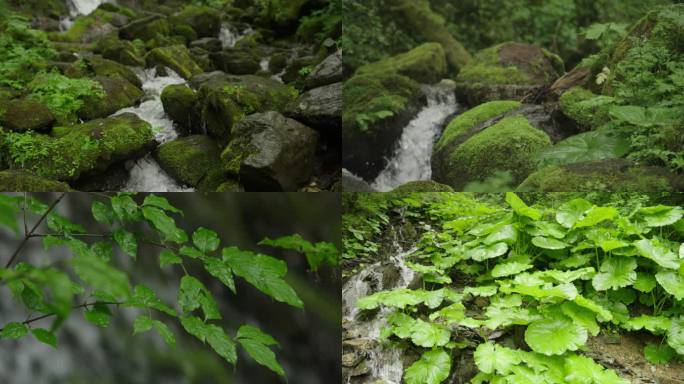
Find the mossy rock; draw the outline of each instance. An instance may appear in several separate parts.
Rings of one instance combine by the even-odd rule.
[[[368,64],[359,68],[356,73],[359,75],[374,75],[390,73],[395,73],[406,76],[418,82],[432,84],[440,81],[447,74],[447,65],[444,51],[441,45],[437,43],[426,43],[408,52],[391,57],[374,63]]]
[[[199,93],[201,104],[202,123],[206,128],[208,134],[217,139],[221,143],[227,143],[234,126],[246,116],[254,113],[270,111],[281,111],[298,96],[297,91],[290,87],[271,79],[251,75],[241,76],[234,76],[222,74],[217,74],[209,79],[200,86]]]
[[[61,0],[9,0],[8,4],[21,13],[28,17],[45,16],[57,19],[69,13],[69,10],[65,1]]]
[[[46,179],[32,175],[31,174],[19,171],[0,171],[0,192],[68,192],[73,191],[69,185],[62,182]]]
[[[215,9],[207,7],[193,6],[187,6],[179,13],[171,18],[173,24],[189,25],[197,33],[197,37],[214,37],[218,35],[221,25],[221,13]]]
[[[145,67],[145,62],[144,58],[146,51],[144,44],[141,40],[138,40],[133,42],[119,39],[118,34],[110,34],[97,41],[95,48],[95,52],[100,53],[103,57],[120,63],[125,65]]]
[[[199,104],[199,98],[196,92],[188,86],[181,84],[171,85],[164,88],[161,95],[161,99],[164,110],[178,126],[183,134],[187,134],[193,131],[193,126],[199,127],[200,123],[200,116],[198,108]]]
[[[226,49],[219,52],[211,53],[210,57],[216,68],[230,74],[239,75],[243,75],[254,74],[260,70],[260,58],[256,51],[241,49]]]
[[[144,92],[126,80],[120,77],[109,77],[97,76],[93,79],[101,84],[106,95],[102,97],[96,95],[86,97],[81,108],[78,110],[78,116],[84,120],[88,120],[105,117],[109,116],[121,109],[133,106],[139,103],[144,96]]]
[[[302,14],[303,9],[310,3],[315,2],[312,0],[276,0],[274,1],[257,3],[261,10],[260,16],[262,17],[267,25],[272,27],[278,32],[285,34],[294,33],[297,27],[299,18]]]
[[[414,181],[412,182],[406,183],[392,190],[392,192],[402,193],[411,192],[455,192],[450,186],[438,183],[434,181]]]
[[[310,179],[314,168],[315,154],[319,135],[313,130],[292,119],[287,118],[276,112],[270,112],[253,114],[245,118],[237,125],[231,141],[221,155],[222,162],[225,170],[228,174],[238,178],[248,191],[296,191]]]
[[[56,120],[50,109],[41,103],[33,100],[25,99],[16,99],[12,100],[0,100],[0,126],[12,131],[22,132],[29,131],[49,131]]]
[[[185,79],[189,79],[193,76],[203,73],[202,69],[198,64],[194,62],[187,48],[183,45],[175,45],[171,46],[155,48],[146,55],[145,59],[148,69],[159,65],[163,65],[173,70]]]
[[[153,132],[150,125],[133,114],[123,114],[118,116],[95,120],[82,124],[69,127],[54,128],[54,136],[31,133],[7,135],[7,144],[11,168],[25,170],[40,177],[63,181],[74,181],[85,175],[89,175],[106,170],[111,165],[117,162],[136,158],[145,154],[155,144]]]
[[[551,84],[564,73],[564,64],[558,56],[534,45],[509,42],[497,45],[479,52],[473,61],[463,68],[456,78],[457,86],[457,93],[462,100],[473,106],[489,101],[511,99],[521,99],[527,95]]]
[[[245,191],[243,186],[237,181],[233,180],[228,180],[220,185],[216,190],[216,192],[220,192],[224,193],[229,192],[243,192]]]
[[[559,166],[551,166],[540,170],[532,174],[519,185],[517,190],[522,191],[549,192],[644,192],[679,192],[684,190],[684,178],[680,175],[673,174],[664,168],[647,166],[637,166],[625,159],[613,159],[601,161],[577,163]]]
[[[115,61],[103,58],[97,54],[92,56],[83,58],[73,63],[70,67],[65,70],[65,75],[74,78],[101,76],[106,77],[118,77],[127,81],[137,87],[142,89],[142,82],[134,72],[129,68]]]
[[[221,164],[219,148],[214,140],[205,135],[192,135],[168,142],[160,146],[156,152],[155,156],[161,168],[177,181],[182,184],[194,187],[201,191],[215,191],[225,180],[223,168]]]
[[[171,31],[171,27],[167,19],[161,15],[156,14],[144,18],[133,21],[119,30],[119,35],[121,39],[131,40],[140,39],[144,41],[150,40],[160,35],[169,35]]]
[[[209,52],[217,52],[222,50],[223,48],[221,40],[215,37],[206,37],[201,39],[195,40],[190,43],[190,49],[197,47]]]
[[[511,172],[515,184],[519,183],[536,169],[535,154],[541,149],[552,145],[547,133],[533,127],[525,116],[512,116],[504,118],[497,123],[474,135],[450,152],[440,163],[433,166],[434,180],[448,185],[457,190],[462,190],[467,183],[477,181],[484,181],[498,171],[507,171]]]
[[[116,31],[116,27],[111,23],[116,19],[118,14],[100,9],[96,9],[92,14],[78,16],[74,21],[73,25],[66,32],[50,34],[51,39],[55,41],[76,43],[79,42],[84,43],[93,42],[102,37],[108,34]]]
[[[607,96],[599,96],[584,88],[580,87],[573,87],[562,94],[559,100],[559,106],[564,115],[574,121],[581,130],[590,130],[604,124],[610,120],[609,113],[610,106],[614,103],[614,98]]]

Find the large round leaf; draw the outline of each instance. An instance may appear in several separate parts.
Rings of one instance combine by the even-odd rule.
[[[577,221],[582,218],[584,213],[592,207],[592,204],[584,199],[579,198],[567,202],[561,205],[558,209],[556,215],[556,221],[563,226],[567,228],[572,228]]]
[[[656,274],[655,277],[659,284],[669,293],[674,296],[678,300],[684,300],[684,279],[677,271],[667,270],[666,271],[662,271]]]
[[[487,342],[479,345],[474,353],[474,359],[479,370],[485,373],[497,373],[505,376],[511,372],[511,368],[517,365],[521,362],[521,357],[517,350],[513,350],[490,342]]]
[[[674,253],[664,245],[660,243],[657,239],[642,239],[634,243],[634,245],[642,256],[651,259],[659,265],[666,268],[673,269],[679,269],[680,265],[679,261]]]
[[[406,384],[438,384],[445,380],[449,376],[451,365],[451,359],[449,354],[442,349],[434,349],[423,354],[419,360],[406,369],[404,376],[404,380]]]
[[[504,255],[508,250],[508,245],[504,242],[501,242],[488,245],[479,246],[470,250],[466,253],[466,256],[471,259],[477,261],[483,261],[489,259],[495,258]]]
[[[532,239],[532,243],[539,248],[555,250],[567,248],[568,244],[564,242],[551,238],[543,237],[539,236]]]
[[[636,267],[637,269],[637,261],[633,258],[616,256],[604,261],[601,266],[599,271],[592,280],[592,284],[597,291],[601,291],[611,289],[616,289],[628,286],[634,284],[637,278]]]
[[[673,224],[679,220],[684,216],[684,210],[680,207],[676,207],[659,205],[657,206],[640,208],[639,212],[642,217],[648,226],[653,227],[658,227]]]
[[[546,355],[560,355],[567,351],[575,351],[581,346],[585,344],[588,336],[587,330],[574,322],[565,315],[555,314],[554,315],[532,323],[528,327],[525,333],[525,341],[533,351]]]
[[[541,152],[538,156],[540,166],[557,165],[616,158],[619,158],[627,154],[630,148],[629,141],[611,131],[605,130],[597,130],[572,136]]]
[[[667,343],[681,355],[684,355],[684,317],[680,317],[679,319],[673,319],[670,328],[668,332],[668,336]]]

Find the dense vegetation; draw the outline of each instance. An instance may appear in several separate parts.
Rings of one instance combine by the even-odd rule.
[[[225,329],[224,316],[209,286],[214,285],[197,272],[198,266],[237,296],[235,278],[241,278],[276,302],[299,308],[304,308],[304,302],[285,279],[288,271],[286,262],[274,257],[241,249],[223,242],[214,230],[198,227],[191,235],[177,226],[177,220],[183,220],[183,212],[173,206],[163,196],[149,195],[142,199],[130,194],[102,195],[91,205],[91,216],[98,224],[92,229],[71,221],[58,213],[61,204],[76,195],[61,194],[50,203],[26,194],[22,196],[0,195],[0,225],[14,234],[14,238],[6,243],[17,245],[11,254],[7,254],[0,269],[0,287],[9,290],[17,305],[25,307],[27,319],[0,325],[0,343],[22,338],[31,334],[39,341],[58,349],[59,329],[75,312],[82,311],[85,319],[96,326],[106,328],[120,308],[138,308],[132,332],[136,334],[154,329],[169,347],[174,348],[177,340],[172,330],[178,326],[210,347],[230,364],[236,365],[238,344],[256,362],[284,377],[285,371],[278,361],[273,350],[279,342],[253,324],[244,324],[235,331]],[[132,283],[134,272],[121,266],[128,264],[121,256],[136,262],[142,247],[152,245],[157,251],[158,267],[167,270],[176,268],[183,272],[178,283],[177,303],[166,303],[143,281]],[[326,242],[310,243],[297,234],[273,239],[265,238],[260,244],[264,247],[292,250],[305,256],[313,272],[324,266],[336,267],[339,257],[335,244]],[[46,256],[40,264],[25,255],[28,242],[42,242]],[[67,257],[54,257],[58,247],[64,247],[72,253]],[[36,322],[53,319],[48,327],[35,327]],[[154,257],[147,249],[144,258]]]
[[[684,211],[679,205],[683,197],[676,195],[600,194],[526,194],[521,197],[536,203],[528,205],[517,194],[491,195],[413,193],[415,194],[345,195],[343,227],[345,277],[364,271],[371,263],[395,263],[391,243],[394,232],[406,250],[416,246],[404,264],[418,275],[419,282],[409,287],[380,291],[358,300],[354,305],[363,311],[353,321],[367,321],[380,313],[387,316],[387,324],[381,331],[380,340],[403,350],[405,358],[404,383],[464,382],[471,379],[473,383],[524,382],[535,383],[630,383],[632,376],[604,368],[607,363],[622,369],[620,356],[602,356],[586,344],[599,335],[638,333],[645,360],[655,365],[684,360],[684,342],[682,338],[684,287],[683,269]],[[468,361],[474,362],[477,370],[469,374]]]

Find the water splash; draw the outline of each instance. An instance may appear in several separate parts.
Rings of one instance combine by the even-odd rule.
[[[269,71],[270,65],[270,57],[264,57],[266,58],[262,58],[260,62],[260,69],[265,72]]]
[[[70,10],[71,16],[75,17],[79,15],[87,15],[93,12],[98,7],[102,4],[106,2],[106,0],[67,0],[67,5]]]
[[[440,85],[423,87],[428,103],[405,128],[390,161],[372,184],[374,190],[386,192],[408,182],[422,180],[430,180],[432,175],[431,166],[431,156],[433,147],[440,134],[441,129],[446,119],[456,113],[458,109],[453,89]]]
[[[193,189],[180,186],[165,172],[161,168],[157,162],[153,159],[151,155],[148,155],[143,158],[136,161],[130,171],[130,176],[129,180],[124,188],[124,191],[135,192],[143,191],[150,192],[192,192]]]
[[[254,31],[251,27],[247,27],[247,28],[241,31],[236,27],[232,25],[227,23],[223,23],[220,30],[218,37],[222,44],[223,48],[230,48],[235,47],[236,44],[241,38],[254,32]]]

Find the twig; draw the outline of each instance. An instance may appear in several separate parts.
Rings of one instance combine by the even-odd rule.
[[[30,231],[31,232],[26,233],[24,238],[7,263],[6,262],[5,268],[9,268],[21,251],[31,237],[35,231],[45,219],[48,215],[64,197],[65,197],[66,193],[62,193],[48,208],[43,214]]]
[[[83,308],[97,304],[114,305],[120,305],[124,302],[107,302],[97,301],[93,302],[85,303],[72,307],[72,310]],[[56,313],[51,313],[28,319],[21,323],[25,325],[57,315]],[[1,333],[4,328],[0,328]]]

